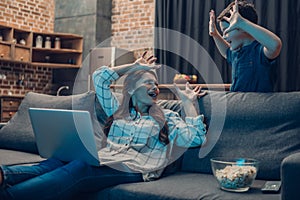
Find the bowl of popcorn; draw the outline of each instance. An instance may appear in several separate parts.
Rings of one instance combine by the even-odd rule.
[[[244,192],[248,191],[256,176],[257,175],[258,167],[259,162],[255,159],[243,158],[228,159],[218,157],[220,158],[212,158],[211,161],[211,165],[213,173],[217,180],[219,184],[221,189],[228,191],[235,192]]]

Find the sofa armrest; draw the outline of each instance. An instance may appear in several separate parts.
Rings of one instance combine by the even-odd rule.
[[[281,196],[282,194],[282,200],[295,200],[299,199],[300,191],[299,191],[300,171],[300,152],[291,155],[287,157],[282,161],[281,166],[282,189]]]
[[[4,122],[3,124],[1,121],[0,125],[0,129],[6,125],[7,123]]]

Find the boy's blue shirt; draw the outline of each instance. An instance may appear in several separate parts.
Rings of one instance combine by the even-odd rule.
[[[275,62],[275,60],[269,60],[265,55],[263,51],[263,47],[258,41],[253,41],[251,44],[243,47],[238,51],[231,51],[229,48],[227,51],[227,61],[232,67],[232,83],[230,91],[241,92],[273,92],[273,86],[270,75],[271,73],[270,71],[272,66]]]

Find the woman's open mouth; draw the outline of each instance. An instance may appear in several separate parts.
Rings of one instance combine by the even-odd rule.
[[[151,98],[156,99],[159,93],[158,90],[152,91],[154,90],[150,90],[149,92],[148,90],[148,94]]]

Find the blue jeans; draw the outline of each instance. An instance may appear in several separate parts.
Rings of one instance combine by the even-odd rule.
[[[81,161],[77,160],[68,163],[64,163],[55,159],[49,159],[33,166],[1,166],[4,178],[4,184],[6,187],[0,190],[0,199],[66,199],[75,197],[79,193],[93,192],[112,186],[119,184],[126,183],[139,182],[143,181],[141,173],[132,173],[120,171],[114,169],[106,166],[97,167],[93,167]]]

